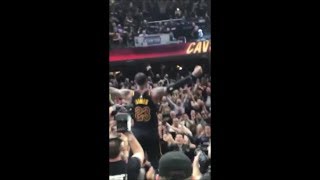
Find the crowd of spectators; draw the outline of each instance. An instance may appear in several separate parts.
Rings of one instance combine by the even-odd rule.
[[[161,102],[158,105],[158,131],[161,141],[161,153],[164,154],[174,151],[178,151],[184,154],[193,162],[197,164],[194,168],[199,167],[199,156],[196,151],[200,150],[208,156],[210,153],[208,148],[211,144],[211,77],[209,72],[204,72],[203,76],[197,79],[196,84],[191,85],[187,85],[173,92],[169,95],[163,97]],[[163,65],[160,72],[153,72],[151,66],[148,66],[145,73],[148,74],[149,83],[150,87],[166,86],[184,77],[176,71],[171,73],[166,70],[166,66]],[[135,89],[135,85],[132,78],[126,77],[120,72],[116,74],[110,74],[109,85],[120,89],[122,88]],[[150,174],[151,169],[145,167],[150,167],[150,161],[149,163],[146,155],[146,159],[141,167],[141,179],[143,179]],[[109,122],[109,135],[111,136],[116,133],[115,127],[116,122],[112,116]],[[210,170],[209,162],[200,166],[199,173],[203,175]],[[123,100],[110,97],[110,100],[115,104],[123,105],[127,103]]]
[[[165,33],[170,34],[171,41],[182,37],[189,41],[195,40],[199,38],[199,30],[203,33],[209,33],[210,21],[208,0],[110,0],[108,5],[110,13],[109,20],[109,36],[111,48],[128,47],[134,46],[134,36],[143,36],[147,34],[152,34]],[[152,23],[148,23],[154,21],[160,21],[160,20],[163,22]],[[161,20],[169,20],[167,21],[163,21]]]

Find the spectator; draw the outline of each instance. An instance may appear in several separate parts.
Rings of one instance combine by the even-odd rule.
[[[177,118],[176,117],[176,115],[175,111],[170,111],[170,119],[168,123],[171,124],[173,123],[173,119]],[[171,109],[170,106],[169,109]]]
[[[194,21],[193,23],[192,21],[192,26],[193,28],[191,33],[191,37],[193,37],[193,39],[198,39],[198,32],[199,28]]]
[[[181,12],[180,8],[177,8],[175,11],[175,18],[177,18],[177,19],[182,17],[182,10]]]
[[[169,152],[162,156],[160,160],[159,165],[159,173],[160,179],[171,179],[180,180],[184,179],[191,178],[192,172],[192,163],[190,159],[184,154],[180,152]]]
[[[142,22],[144,18],[143,13],[139,8],[136,8],[134,15],[134,17],[135,21],[133,21],[137,23],[135,24],[132,25],[134,26],[140,26],[140,22]]]
[[[164,24],[165,23],[159,22],[159,27],[158,32],[161,33],[165,32],[166,28]]]
[[[167,99],[173,110],[174,110],[175,114],[181,114],[185,113],[184,104],[185,103],[180,100],[182,99],[177,99],[177,103],[174,103],[169,96]]]
[[[200,2],[197,10],[197,14],[201,17],[205,17],[205,14],[207,10],[208,2],[205,1],[207,0],[200,0]]]
[[[155,78],[154,79],[154,80],[157,84],[161,79],[160,74],[156,74]]]
[[[198,41],[200,41],[203,40],[201,41],[206,40],[202,37],[204,36],[202,29],[198,29],[198,33],[197,38],[198,36]]]
[[[116,179],[128,177],[128,179],[136,180],[139,174],[140,168],[144,159],[144,152],[141,146],[133,134],[129,133],[124,133],[126,134],[121,134],[121,138],[115,138],[109,139],[109,179]],[[120,155],[123,153],[124,154],[128,154],[129,148],[132,150],[133,154],[130,158],[125,157]]]
[[[179,180],[188,179],[196,179],[205,180],[210,179],[211,175],[210,171],[203,175],[201,174],[200,167],[200,160],[201,152],[198,152],[196,156],[195,156],[192,165],[190,159],[185,155],[179,151],[174,151],[176,152],[169,152],[162,156],[160,160],[159,167],[159,174],[155,174],[157,173],[151,168],[148,172],[146,177],[148,177],[145,179],[175,179]]]
[[[171,32],[170,27],[165,27],[163,31],[163,33],[169,34]]]
[[[133,2],[131,2],[133,1],[129,2],[128,11],[126,12],[133,13],[134,13],[135,9]]]
[[[195,119],[197,124],[200,124],[204,126],[206,123],[204,120],[204,119],[201,114],[202,113],[196,112],[196,119]]]
[[[112,34],[112,43],[118,47],[120,47],[121,46],[123,42],[123,38],[121,37],[121,33],[120,32],[116,32]]]
[[[180,119],[176,118],[174,118],[171,126],[168,122],[167,125],[169,129],[169,131],[173,136],[174,137],[175,137],[177,133],[182,133],[192,136],[192,135],[191,131],[187,128],[181,123]]]
[[[188,14],[188,13],[187,9],[185,9],[182,14],[182,18],[185,20],[189,17]]]
[[[211,23],[211,22],[210,18],[211,19],[209,15],[208,10],[205,15],[205,19],[206,23],[208,26],[209,28]]]
[[[171,32],[173,31],[169,29],[170,42],[171,41],[175,41],[176,39],[174,36],[173,32]]]
[[[125,19],[124,24],[124,25],[128,27],[133,26],[134,21],[132,16],[131,13],[128,13]]]
[[[207,108],[211,107],[211,89],[212,88],[208,87],[206,89],[206,95],[207,95],[206,99],[205,104]]]
[[[161,17],[165,19],[168,18],[166,14],[167,12],[166,13],[168,2],[167,0],[159,0],[158,3],[159,10],[160,14]]]
[[[145,29],[141,31],[143,32],[142,33],[138,35],[141,37],[145,37],[147,34]]]
[[[194,120],[190,120],[188,114],[184,113],[182,117],[182,124],[187,127],[187,128],[191,130],[192,126],[195,125],[195,121]]]
[[[132,26],[130,26],[128,31],[127,38],[127,44],[125,44],[129,47],[134,46],[134,27]]]
[[[110,18],[110,22],[113,23],[119,23],[119,19],[117,18],[115,13],[111,13],[110,16],[111,14]]]
[[[176,9],[175,5],[176,7],[174,0],[170,1],[168,1],[167,8],[167,14],[168,14],[170,19],[174,17],[175,11],[175,7]]]
[[[192,4],[192,8],[191,12],[196,14],[197,10],[199,6],[199,2],[198,1],[194,1]]]
[[[190,151],[190,148],[194,149],[197,147],[194,144],[190,143],[188,136],[183,134],[184,133],[177,133],[174,140],[173,139],[171,134],[167,134],[167,138],[166,136],[168,142],[169,150],[174,151],[180,151],[184,153]]]

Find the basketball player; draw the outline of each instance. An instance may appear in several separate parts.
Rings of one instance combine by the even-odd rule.
[[[157,170],[160,156],[160,149],[158,129],[157,110],[156,104],[161,101],[162,97],[187,84],[195,83],[197,78],[201,77],[202,71],[201,66],[196,66],[194,70],[191,75],[176,82],[166,87],[158,87],[151,89],[148,84],[147,77],[144,73],[137,73],[135,76],[135,82],[137,86],[136,90],[134,91],[127,89],[117,89],[109,86],[109,93],[117,97],[120,97],[129,101],[133,104],[133,112],[134,126],[132,127],[132,131],[140,143],[144,150],[147,154],[150,162],[154,169]]]

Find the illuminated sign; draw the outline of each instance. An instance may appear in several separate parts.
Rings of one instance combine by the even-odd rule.
[[[202,41],[198,42],[194,42],[190,43],[186,51],[187,54],[191,54],[206,53],[209,51],[210,45],[210,41]]]
[[[134,60],[143,60],[148,59],[161,58],[179,56],[193,55],[208,54],[211,50],[211,41],[201,41],[197,42],[185,43],[174,44],[155,46],[139,47],[119,49],[115,49],[110,51],[109,54],[109,62],[114,62]]]

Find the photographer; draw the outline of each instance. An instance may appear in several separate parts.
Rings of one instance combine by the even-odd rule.
[[[129,132],[125,132],[123,133],[119,133],[120,137],[111,137],[111,139],[109,139],[109,178],[110,180],[117,179],[123,179],[127,178],[129,179],[136,180],[138,177],[142,163],[144,160],[144,152],[141,146],[133,134]],[[129,152],[129,148],[132,150],[133,154],[130,158],[127,157]]]

